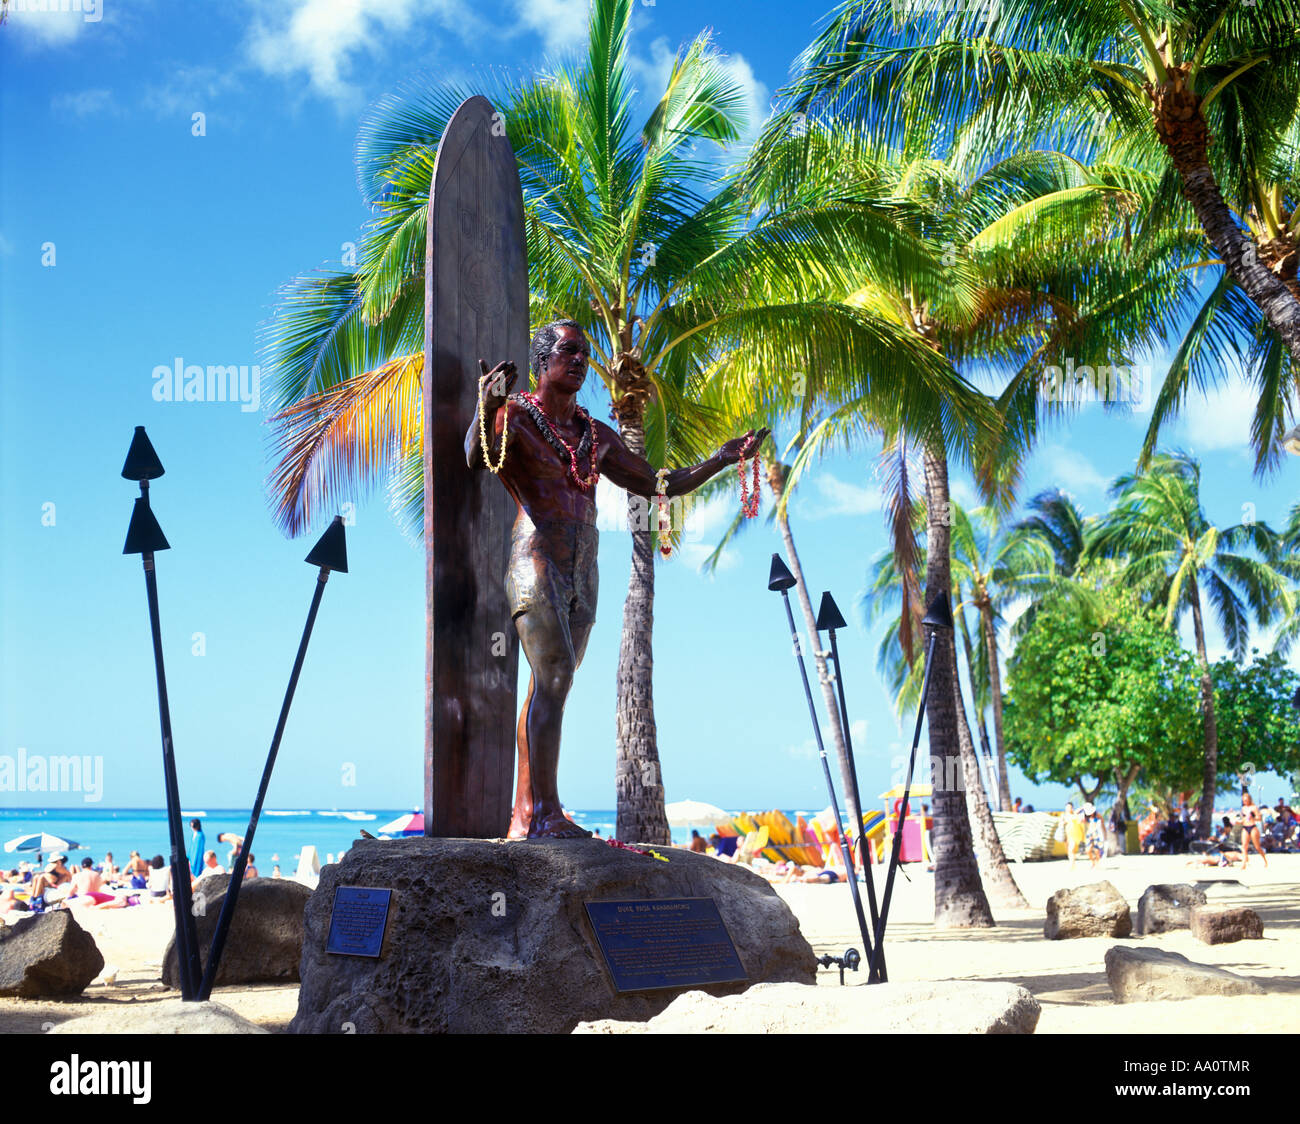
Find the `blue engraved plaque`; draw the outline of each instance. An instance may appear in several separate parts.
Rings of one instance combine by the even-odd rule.
[[[328,953],[376,958],[380,956],[389,910],[391,890],[351,886],[337,886],[335,892],[326,947]]]
[[[682,988],[742,981],[748,977],[712,898],[686,898],[584,903],[596,938],[618,992],[669,988]]]

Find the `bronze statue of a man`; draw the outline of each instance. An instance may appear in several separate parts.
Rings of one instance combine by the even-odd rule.
[[[492,466],[518,506],[506,586],[511,612],[531,672],[529,688],[517,725],[518,780],[509,838],[589,836],[564,814],[556,787],[563,712],[575,670],[580,665],[595,617],[598,587],[595,482],[601,474],[624,489],[649,501],[657,493],[656,470],[627,447],[613,428],[595,420],[575,402],[587,374],[590,349],[580,324],[564,319],[542,327],[531,342],[530,361],[539,381],[536,395],[509,393],[518,372],[512,362],[501,363],[491,370],[480,360],[487,383],[481,409],[466,434],[465,448],[470,468],[484,469],[484,439]],[[707,462],[666,473],[664,495],[687,494],[739,459],[746,441],[753,439],[755,456],[767,429],[725,443]]]

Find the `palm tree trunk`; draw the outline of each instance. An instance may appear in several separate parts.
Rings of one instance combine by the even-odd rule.
[[[979,609],[988,655],[989,677],[993,708],[995,741],[997,754],[998,798],[1000,808],[1009,807],[1011,802],[1007,769],[1003,728],[1003,703],[996,636],[991,607],[986,601]]]
[[[967,663],[969,677],[971,681],[972,702],[977,718],[977,729],[979,734],[981,759],[986,762],[991,761],[993,757],[983,708],[980,704],[975,675],[975,657],[964,611],[954,613],[961,636]],[[998,811],[1004,811],[1007,806],[999,794]],[[990,780],[996,788],[996,777],[991,775]]]
[[[934,792],[935,922],[936,928],[989,927],[995,925],[974,855],[965,795],[946,786]],[[927,513],[926,602],[951,592],[951,582],[948,474],[945,451],[927,445],[924,454]],[[927,707],[930,754],[946,763],[960,754],[955,707],[953,640],[951,634],[940,632],[936,638]]]
[[[628,511],[632,542],[632,562],[624,613],[617,677],[616,706],[616,837],[624,841],[668,845],[671,841],[658,754],[652,685],[653,657],[652,643],[654,596],[654,544],[644,499],[628,494]],[[633,452],[644,456],[645,442],[642,410],[629,410],[619,413],[620,437]]]
[[[1198,816],[1198,832],[1202,838],[1208,838],[1212,832],[1214,802],[1217,786],[1217,724],[1214,706],[1213,685],[1207,655],[1198,586],[1195,575],[1191,576],[1189,592],[1191,600],[1198,661],[1201,669],[1201,689],[1202,707],[1205,723],[1205,749],[1202,793]]]
[[[959,739],[968,810],[984,861],[981,867],[981,875],[991,897],[1002,908],[1029,909],[1029,904],[1018,887],[1011,872],[992,817],[968,723],[958,667],[954,649],[952,671]]]
[[[834,743],[838,758],[845,803],[855,836],[861,834],[862,812],[854,796],[847,743],[840,716],[837,694],[828,670],[827,659],[819,644],[816,620],[787,515],[783,512],[777,518],[805,620],[806,631],[812,647],[812,652]],[[784,466],[770,461],[767,468],[768,481],[778,505],[784,491],[785,477]]]
[[[1184,191],[1200,223],[1227,269],[1279,334],[1294,361],[1300,362],[1300,303],[1284,283],[1260,261],[1258,249],[1234,221],[1208,162],[1209,133],[1198,95],[1186,85],[1186,68],[1169,66],[1167,81],[1147,91],[1152,100],[1157,135],[1181,176]],[[1211,820],[1204,818],[1203,827],[1207,829]]]

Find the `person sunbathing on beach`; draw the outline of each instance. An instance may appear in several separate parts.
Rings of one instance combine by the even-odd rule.
[[[100,872],[105,880],[112,881],[119,874],[119,870],[113,860],[113,856],[111,852],[106,852],[104,861],[100,868]]]
[[[66,866],[66,855],[59,854],[53,857],[46,871],[37,875],[33,881],[29,900],[38,907],[47,902],[52,904],[67,893],[60,889],[71,883],[72,875]]]
[[[101,904],[111,899],[113,895],[107,891],[102,875],[94,869],[93,861],[89,856],[82,860],[80,869],[73,875],[71,882],[72,887],[67,900],[69,905],[82,907]]]

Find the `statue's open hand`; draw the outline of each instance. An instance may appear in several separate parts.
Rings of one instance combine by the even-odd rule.
[[[751,429],[743,436],[727,442],[720,448],[719,455],[727,464],[734,464],[740,460],[741,452],[748,440],[753,439],[749,454],[755,454],[771,432],[769,428],[765,427],[755,431]]]
[[[485,361],[480,358],[479,363],[482,375],[488,379],[485,390],[485,407],[489,410],[493,410],[503,405],[517,376],[517,367],[512,361],[504,361],[489,370]]]

